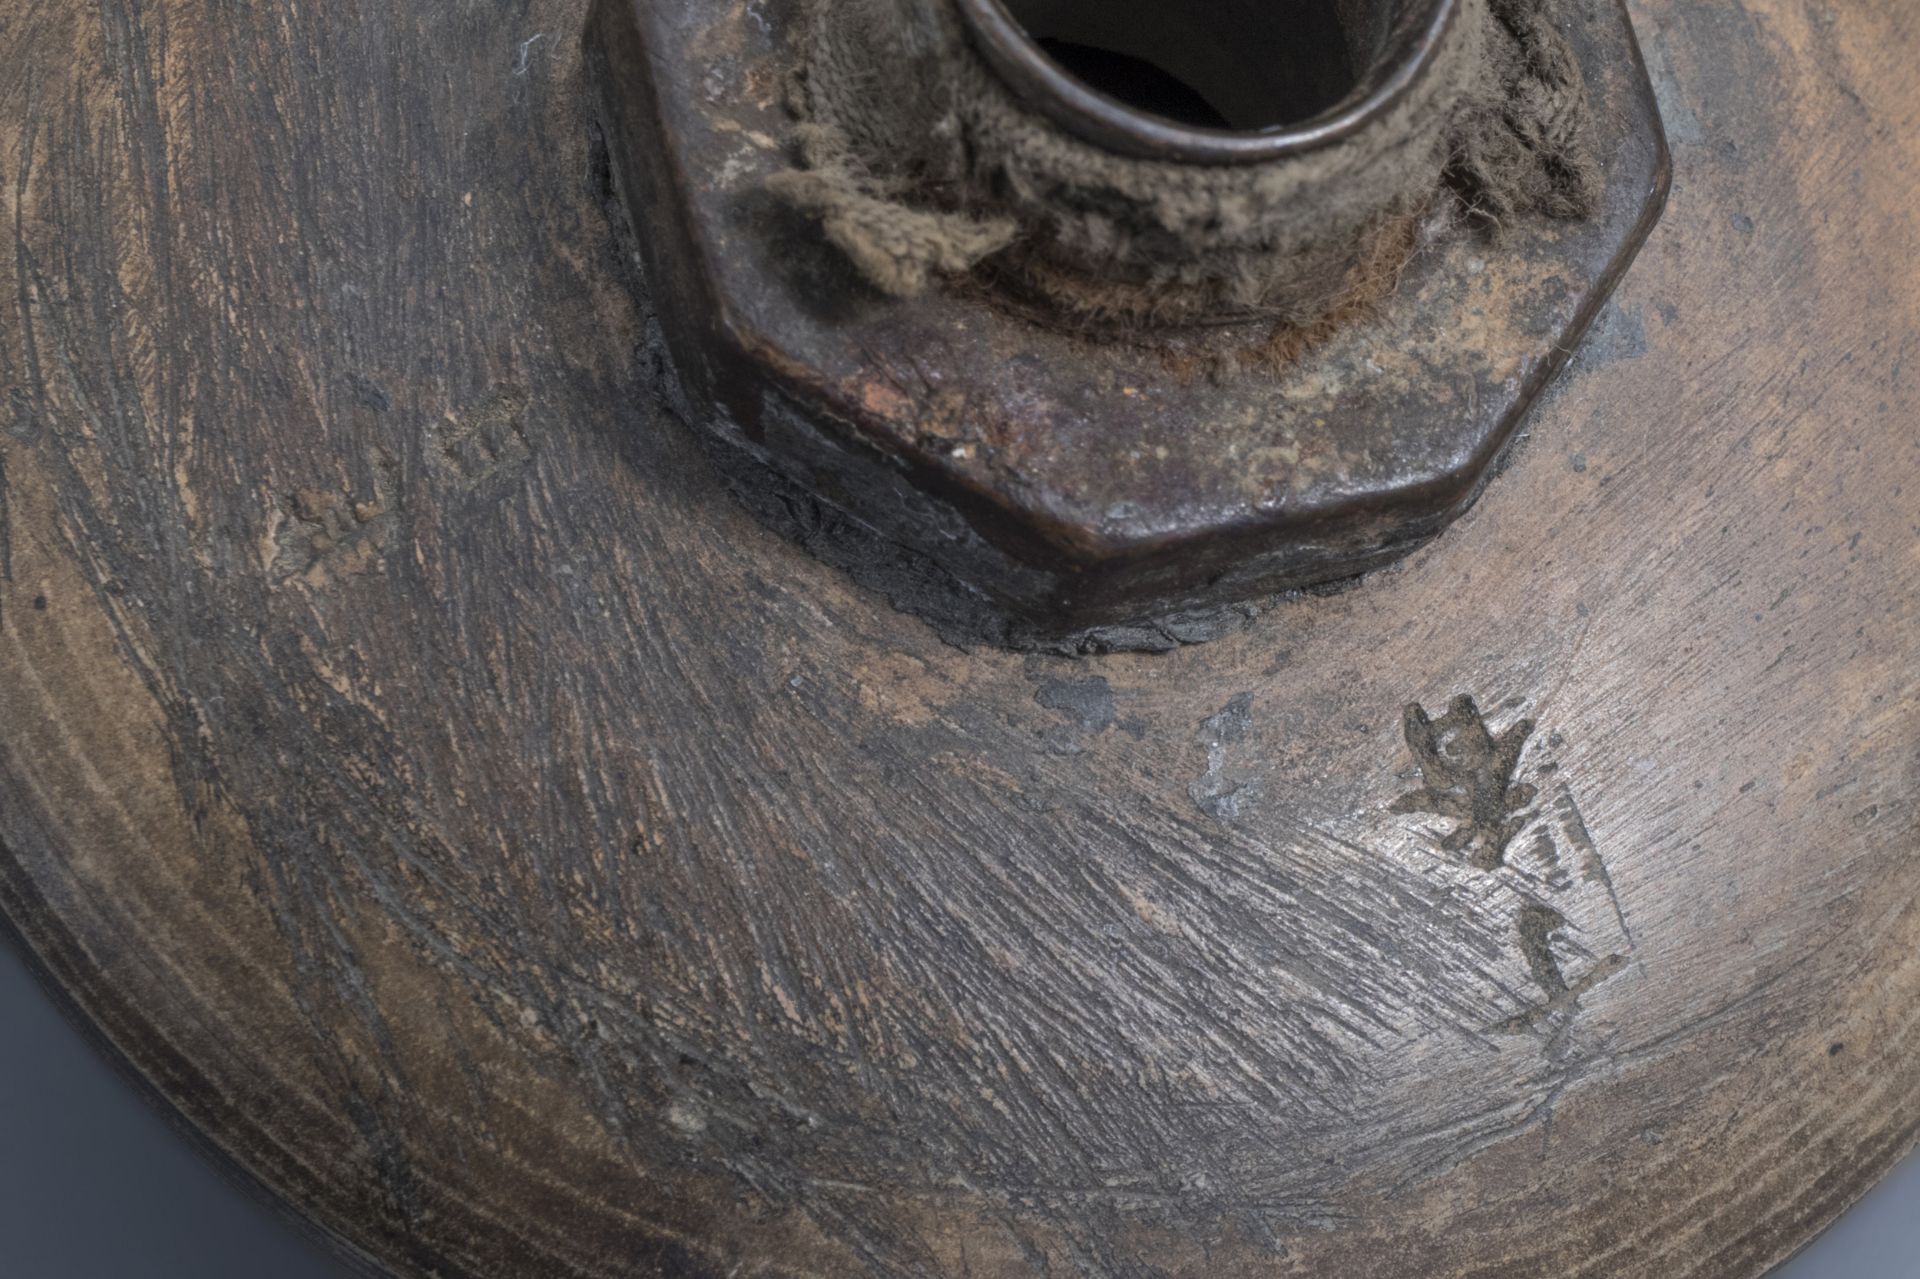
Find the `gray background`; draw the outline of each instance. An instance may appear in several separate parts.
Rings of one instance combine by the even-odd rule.
[[[11,936],[0,938],[0,1271],[9,1279],[334,1279],[356,1273],[264,1200],[228,1181],[94,1050],[90,1041],[64,1017],[30,973]],[[1912,1279],[1920,1274],[1920,1160],[1912,1161],[1797,1259],[1775,1272],[1775,1279]]]

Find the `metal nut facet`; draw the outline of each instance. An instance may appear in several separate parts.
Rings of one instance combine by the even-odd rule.
[[[596,0],[587,40],[613,175],[673,364],[684,414],[757,510],[959,640],[1075,648],[1156,647],[1208,635],[1243,602],[1360,573],[1404,554],[1443,529],[1476,496],[1530,403],[1561,366],[1660,213],[1669,161],[1653,97],[1621,0],[1601,0],[1570,35],[1593,103],[1591,146],[1606,176],[1595,213],[1581,221],[1518,220],[1492,237],[1443,201],[1409,227],[1409,259],[1390,295],[1308,335],[1267,325],[1223,325],[1105,339],[1039,323],[980,285],[957,284],[908,299],[879,296],[793,212],[766,195],[767,179],[790,166],[785,85],[793,67],[796,6],[771,0]]]

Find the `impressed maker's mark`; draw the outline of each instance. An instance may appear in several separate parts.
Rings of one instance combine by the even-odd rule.
[[[1481,882],[1490,901],[1511,900],[1516,944],[1544,1000],[1500,1027],[1516,1031],[1571,1014],[1583,994],[1624,968],[1634,943],[1611,879],[1570,788],[1553,761],[1522,768],[1535,724],[1523,717],[1496,733],[1471,696],[1459,695],[1437,719],[1414,703],[1403,714],[1404,739],[1419,769],[1422,784],[1393,802],[1394,813],[1434,815],[1446,824],[1424,832],[1435,848]]]

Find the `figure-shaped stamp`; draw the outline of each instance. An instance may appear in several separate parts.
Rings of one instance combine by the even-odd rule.
[[[1532,720],[1520,719],[1497,738],[1491,734],[1472,697],[1460,694],[1440,719],[1432,719],[1418,703],[1407,705],[1403,719],[1405,738],[1422,771],[1424,786],[1397,799],[1391,808],[1398,813],[1429,812],[1454,820],[1458,825],[1439,842],[1445,851],[1464,854],[1468,863],[1481,870],[1494,870],[1504,863],[1507,846],[1529,819],[1525,811],[1536,797],[1535,787],[1513,781],[1522,752],[1534,726]]]
[[[1403,718],[1405,741],[1421,773],[1422,786],[1394,800],[1391,812],[1433,814],[1451,823],[1451,828],[1426,832],[1440,852],[1478,873],[1488,906],[1511,910],[1519,952],[1545,1000],[1514,1017],[1501,1029],[1525,1030],[1549,1019],[1559,1027],[1576,1009],[1580,996],[1625,967],[1633,942],[1609,874],[1570,789],[1553,762],[1532,770],[1538,782],[1520,780],[1523,758],[1535,727],[1532,720],[1521,718],[1496,734],[1471,696],[1459,695],[1437,719],[1416,703],[1406,707]]]

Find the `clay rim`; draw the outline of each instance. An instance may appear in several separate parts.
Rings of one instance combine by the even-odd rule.
[[[1086,84],[1050,58],[1000,0],[954,0],[980,53],[1018,99],[1066,131],[1094,145],[1139,159],[1195,164],[1252,164],[1298,156],[1343,141],[1395,108],[1422,79],[1454,26],[1461,0],[1419,0],[1392,26],[1380,55],[1348,95],[1334,107],[1303,122],[1257,130],[1230,130],[1186,125],[1137,109]]]

